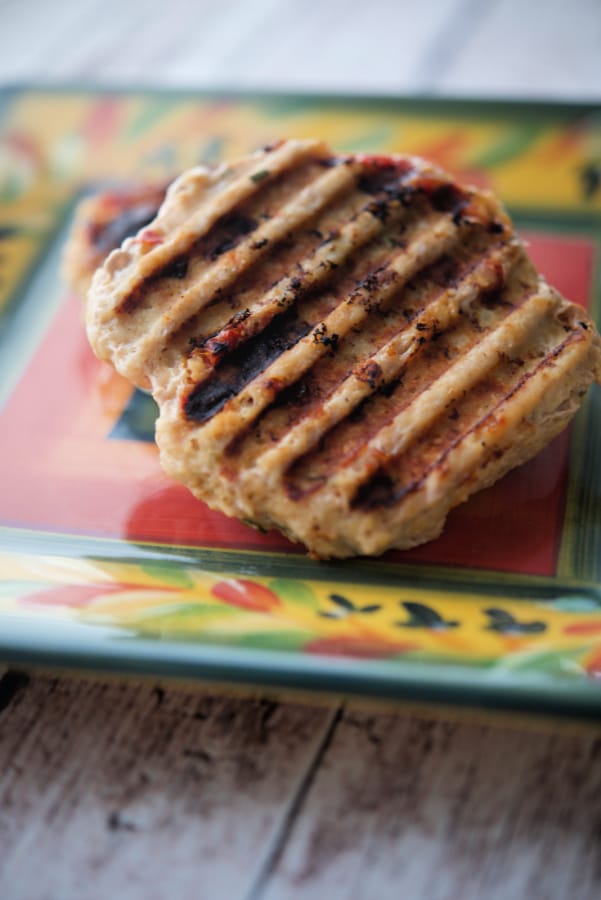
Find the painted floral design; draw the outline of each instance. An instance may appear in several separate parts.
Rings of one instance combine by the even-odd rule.
[[[188,641],[365,660],[423,662],[545,673],[551,677],[601,679],[601,602],[591,598],[561,597],[539,602],[496,597],[492,605],[489,597],[394,586],[389,583],[371,585],[302,578],[251,577],[200,570],[161,561],[129,562],[4,554],[0,559],[0,614],[31,615],[40,627],[46,617],[120,629],[123,636]]]

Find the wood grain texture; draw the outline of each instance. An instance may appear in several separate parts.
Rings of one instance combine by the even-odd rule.
[[[58,0],[49,6],[34,0],[5,0],[0,7],[0,79],[30,77],[53,80],[81,77],[103,82],[135,82],[149,84],[256,87],[281,90],[298,88],[376,90],[410,89],[424,50],[441,27],[445,26],[461,0],[431,0],[427,8],[418,0],[374,0],[369,4],[336,0],[315,4],[297,0],[205,0],[196,4],[185,0],[173,0],[168,4],[152,0],[125,2],[118,0]]]
[[[555,96],[599,98],[601,92],[599,0],[550,0],[546,4],[506,0],[402,0],[326,0],[317,4],[298,0],[172,0],[168,5],[160,0],[58,0],[48,5],[35,0],[0,0],[0,81],[30,79],[46,81],[83,80],[106,84],[115,83],[196,87],[401,93],[418,92]]]
[[[170,896],[197,900],[242,897],[264,866],[263,857],[280,831],[334,717],[333,710],[264,700],[243,700],[128,683],[102,683],[35,676],[18,690],[0,717],[0,895],[4,900],[92,900],[113,896],[151,900]]]
[[[400,898],[436,900],[500,900],[524,898],[531,900],[595,900],[601,893],[601,731],[587,735],[516,729],[494,724],[435,721],[410,716],[376,715],[353,712],[343,715],[286,842],[255,895],[263,900],[339,897],[349,900]]]
[[[378,713],[220,696],[204,692],[127,683],[104,683],[10,672],[3,684],[11,699],[0,713],[0,896],[5,900],[95,900],[113,895],[128,898],[239,898],[243,900],[295,900],[315,897],[432,900],[529,898],[591,900],[601,895],[601,729],[578,733],[550,730],[548,725],[525,729],[497,722],[434,720],[406,712]]]
[[[601,6],[597,0],[579,0],[569,3],[559,0],[525,3],[520,0],[504,0],[497,3],[482,3],[474,27],[466,34],[459,53],[454,54],[435,82],[436,91],[450,95],[456,94],[500,96],[518,93],[523,96],[587,99],[599,100],[601,96]]]

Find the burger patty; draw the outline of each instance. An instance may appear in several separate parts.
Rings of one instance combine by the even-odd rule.
[[[530,261],[505,212],[490,194],[458,185],[450,176],[419,158],[398,156],[337,156],[318,141],[286,141],[217,169],[194,168],[172,184],[155,221],[112,253],[94,277],[87,308],[88,335],[95,352],[140,387],[151,390],[160,409],[156,436],[164,469],[212,507],[266,529],[276,527],[321,558],[380,553],[390,548],[407,548],[438,536],[450,509],[535,454],[569,422],[590,383],[601,376],[600,339],[588,315],[548,286]]]
[[[167,182],[155,183],[144,183],[113,188],[95,193],[78,204],[76,216],[66,245],[63,260],[63,274],[70,287],[80,296],[85,297],[90,286],[94,272],[104,261],[111,251],[120,246],[127,237],[133,236],[155,218],[165,197]]]

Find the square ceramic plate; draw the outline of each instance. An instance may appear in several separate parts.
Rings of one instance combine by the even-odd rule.
[[[81,302],[60,283],[59,260],[76,198],[86,186],[131,178],[164,179],[194,163],[231,157],[283,136],[324,136],[338,151],[407,152],[429,157],[467,181],[496,190],[508,206],[543,272],[563,293],[598,314],[601,219],[601,111],[588,106],[269,96],[258,97],[67,89],[6,90],[0,106],[0,658],[10,662],[39,663],[399,698],[423,699],[590,714],[601,710],[601,465],[601,396],[594,387],[571,429],[531,462],[453,512],[440,539],[414,551],[335,564],[313,562],[279,535],[263,535],[209,510],[161,473],[152,439],[155,408],[151,402],[94,359],[84,337]]]

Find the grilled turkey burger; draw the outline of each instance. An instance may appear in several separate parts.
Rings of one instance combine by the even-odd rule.
[[[561,297],[537,272],[500,204],[488,193],[459,185],[447,174],[419,158],[398,156],[337,156],[322,142],[289,140],[216,168],[192,168],[173,183],[154,221],[113,251],[95,274],[87,303],[87,332],[95,353],[140,387],[151,390],[160,410],[156,435],[163,467],[209,506],[267,529],[277,528],[321,558],[381,553],[389,548],[409,548],[438,536],[450,509],[534,455],[568,424],[592,381],[601,379],[601,341],[587,312]]]

